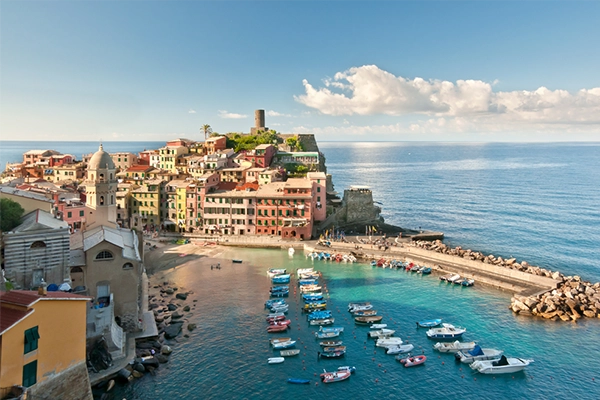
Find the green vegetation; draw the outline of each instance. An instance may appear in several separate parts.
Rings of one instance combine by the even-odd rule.
[[[24,211],[20,204],[12,200],[3,197],[0,201],[0,229],[2,232],[6,232],[10,231],[20,224],[20,221]]]
[[[204,124],[200,129],[201,132],[204,133],[205,141],[213,132],[211,126],[207,124]]]
[[[299,139],[297,135],[293,137],[287,138],[285,142],[289,147],[291,152],[296,151],[303,151],[304,147],[302,143]]]
[[[257,135],[233,133],[227,136],[227,148],[233,148],[235,152],[243,150],[252,150],[257,146],[261,144],[270,144],[277,145],[278,141],[278,136],[277,132],[273,130],[267,131],[258,131]]]

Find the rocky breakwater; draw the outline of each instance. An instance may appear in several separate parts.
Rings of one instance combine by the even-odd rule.
[[[583,281],[579,276],[566,276],[558,271],[552,271],[529,264],[525,261],[518,262],[515,258],[506,259],[473,251],[469,249],[465,250],[460,247],[451,248],[438,240],[434,242],[417,241],[410,244],[413,246],[474,261],[490,264],[531,274],[551,278],[560,282],[555,289],[528,296],[514,295],[511,300],[510,310],[520,315],[535,316],[553,320],[574,321],[584,317],[593,318],[600,318],[600,283],[593,284],[587,281]]]
[[[532,296],[522,296],[516,295],[512,297],[511,302],[510,309],[514,312],[520,315],[532,315],[541,317],[546,319],[568,321],[576,321],[584,317],[593,318],[600,318],[600,283],[593,284],[586,281],[582,281],[579,276],[570,276],[564,278],[563,282],[557,289]]]

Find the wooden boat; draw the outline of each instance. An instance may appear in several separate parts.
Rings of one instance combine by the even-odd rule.
[[[270,340],[271,345],[272,345],[276,343],[284,342],[292,340],[292,338],[287,337],[285,338],[275,338]]]
[[[282,332],[286,331],[289,327],[288,325],[284,325],[282,326],[268,326],[267,328],[267,332],[272,333]]]
[[[324,383],[330,383],[342,381],[347,379],[351,376],[351,372],[348,370],[337,370],[339,371],[331,372],[325,372],[320,375],[321,379]]]
[[[455,353],[455,358],[460,362],[469,364],[476,361],[492,360],[496,360],[500,359],[503,354],[503,350],[492,349],[486,348],[482,348],[477,344],[472,350],[459,351]]]
[[[500,359],[496,361],[489,360],[483,361],[475,361],[470,366],[472,369],[480,373],[487,374],[498,374],[513,373],[522,371],[529,365],[535,361],[531,359],[512,358],[512,357],[507,358],[503,354]]]
[[[354,319],[356,324],[369,325],[371,324],[380,322],[383,318],[383,316],[365,316],[363,317],[355,317]]]
[[[268,358],[268,364],[275,364],[282,363],[286,360],[285,359],[284,357],[270,357],[272,358]]]
[[[477,342],[464,342],[456,341],[454,342],[438,342],[432,347],[436,350],[443,353],[455,353],[459,351],[466,351],[470,350],[474,348]]]
[[[377,315],[378,311],[376,310],[356,310],[358,311],[354,311],[353,314],[355,316],[373,316]]]
[[[337,337],[340,335],[340,332],[315,332],[315,335],[317,339],[327,339]]]
[[[291,340],[290,341],[275,343],[277,344],[273,344],[273,349],[278,350],[287,349],[295,346],[296,342],[297,341]]]
[[[327,308],[327,303],[325,302],[317,302],[315,303],[308,303],[303,306],[303,311],[307,311],[322,310]]]
[[[336,319],[332,318],[325,318],[323,319],[314,319],[309,321],[309,324],[314,326],[317,325],[330,325],[334,323]]]
[[[342,332],[344,331],[344,327],[320,327],[319,331],[320,330],[322,332]]]
[[[397,357],[396,359],[406,367],[411,367],[424,364],[427,358],[425,355],[421,355],[417,356],[404,358],[401,358]]]
[[[410,344],[406,344],[404,345],[396,346],[392,346],[387,348],[386,354],[397,354],[408,353],[414,349],[414,345]]]
[[[280,351],[280,355],[283,357],[294,356],[298,355],[300,352],[300,350],[298,349],[291,349],[287,350],[282,350]]]
[[[269,277],[273,277],[277,275],[286,274],[286,269],[269,269],[268,271],[267,269],[267,274]]]
[[[331,352],[340,351],[344,351],[346,350],[346,346],[333,346],[329,347],[323,347],[323,352]]]
[[[295,384],[309,384],[310,382],[311,381],[307,379],[295,378],[288,378],[287,381],[288,383]]]
[[[382,330],[378,330],[370,331],[367,333],[369,337],[374,338],[387,337],[392,336],[395,332],[395,330],[389,329],[380,329]]]
[[[269,321],[269,325],[272,326],[279,326],[290,325],[291,321],[290,319],[286,319],[288,320],[273,321]]]
[[[325,347],[334,346],[338,346],[342,345],[343,341],[339,340],[335,341],[323,341],[319,343],[321,347],[322,346]]]
[[[425,327],[430,328],[435,327],[441,324],[442,323],[442,319],[432,319],[430,320],[426,320],[418,321],[417,324],[418,327]]]
[[[442,327],[429,329],[426,333],[428,338],[436,340],[446,340],[457,339],[461,337],[466,332],[466,328],[458,327],[453,326],[452,324],[448,324],[444,323]]]
[[[339,351],[327,352],[320,352],[320,357],[329,358],[336,358],[344,356],[345,352],[345,350],[337,350]]]

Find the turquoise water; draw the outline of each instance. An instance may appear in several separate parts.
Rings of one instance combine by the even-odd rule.
[[[222,270],[212,270],[201,262],[195,261],[167,272],[163,278],[194,292],[188,300],[198,299],[196,309],[186,318],[199,326],[188,338],[179,337],[173,344],[174,352],[169,363],[162,366],[155,376],[147,376],[125,387],[119,387],[115,398],[140,399],[184,398],[189,399],[228,399],[265,398],[276,396],[295,399],[380,397],[480,399],[484,398],[549,399],[567,391],[573,399],[597,398],[600,393],[600,375],[597,365],[600,354],[597,343],[599,325],[597,320],[587,320],[573,325],[515,316],[508,309],[510,294],[478,287],[466,288],[443,284],[434,276],[424,276],[358,264],[341,264],[307,259],[299,252],[291,259],[285,251],[270,250],[228,249],[223,255]],[[292,330],[282,334],[267,334],[266,329],[264,302],[271,284],[265,273],[268,268],[284,267],[291,271],[312,265],[325,276],[320,280],[327,288],[329,305],[336,319],[335,325],[346,328],[341,337],[348,348],[344,359],[317,359],[318,342],[300,309],[300,293],[289,297]],[[477,340],[482,346],[503,349],[506,355],[536,359],[526,372],[492,377],[472,373],[467,365],[455,363],[453,356],[435,352],[423,329],[416,328],[416,320],[442,318],[447,322],[467,327],[464,340]],[[356,326],[347,311],[349,301],[371,301],[397,336],[415,345],[415,352],[429,357],[424,367],[405,368],[366,337],[368,327]],[[295,338],[301,355],[287,359],[283,364],[267,365],[267,358],[280,355],[269,347],[268,339],[277,335]],[[319,382],[318,374],[342,365],[355,365],[358,371],[347,381],[326,385]],[[311,385],[292,385],[285,382],[290,377],[311,379]],[[243,258],[243,264],[230,263],[232,258]]]

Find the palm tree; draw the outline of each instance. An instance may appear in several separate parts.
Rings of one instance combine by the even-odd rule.
[[[206,140],[212,132],[212,129],[210,125],[206,124],[200,128],[201,132],[203,132],[205,137],[205,142]]]

